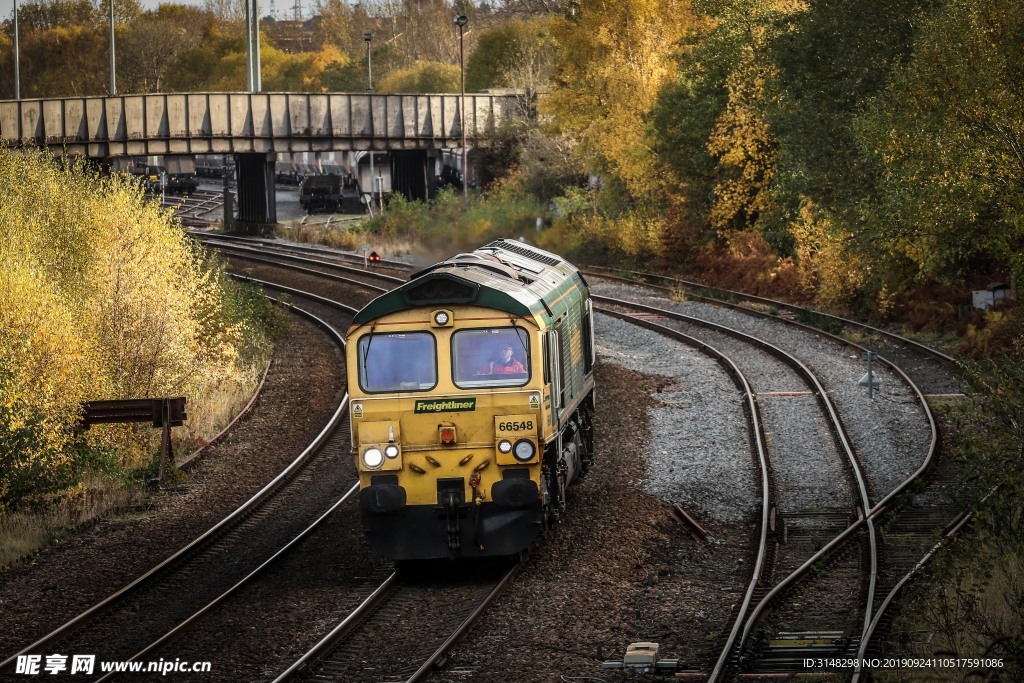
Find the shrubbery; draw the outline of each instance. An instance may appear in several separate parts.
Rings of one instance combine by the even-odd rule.
[[[188,239],[167,213],[143,198],[141,190],[132,180],[119,176],[103,176],[78,161],[57,165],[46,152],[26,153],[0,149],[0,342],[0,513],[50,503],[82,479],[96,453],[114,453],[119,470],[143,469],[151,457],[151,430],[118,425],[100,426],[83,434],[77,427],[82,401],[184,395],[189,401],[190,422],[199,421],[226,388],[245,379],[247,365],[268,354],[266,331],[274,316],[263,301],[226,280],[221,267]]]

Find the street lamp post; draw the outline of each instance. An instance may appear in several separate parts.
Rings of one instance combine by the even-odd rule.
[[[371,217],[372,215],[372,207],[377,186],[376,175],[374,165],[374,155],[373,144],[371,140],[369,153],[370,169],[370,180],[371,182],[369,198],[369,205],[371,208]],[[367,92],[373,92],[372,81],[372,60],[371,43],[373,39],[373,33],[367,32],[363,37],[367,47],[367,57],[368,81]]]
[[[373,33],[366,32],[363,37],[367,47],[368,84],[367,91],[372,92],[373,91],[372,80],[372,66],[371,43],[373,39]]]
[[[259,17],[258,0],[245,0],[246,46],[247,88],[248,92],[258,92],[262,91],[261,79],[259,33]]]
[[[14,50],[14,79],[15,99],[20,99],[20,53],[18,27],[18,11],[17,0],[14,0],[14,24],[13,28]]]
[[[458,15],[454,18],[454,22],[459,28],[460,50],[460,76],[461,80],[460,93],[460,122],[462,143],[462,175],[464,208],[468,208],[468,176],[466,130],[465,85],[464,50],[464,28],[468,23],[467,15]]]
[[[110,66],[110,95],[114,97],[117,93],[116,86],[116,75],[115,66],[116,62],[115,55],[115,27],[114,4],[114,0],[109,0],[110,4],[109,20],[110,24],[110,48],[109,52]]]

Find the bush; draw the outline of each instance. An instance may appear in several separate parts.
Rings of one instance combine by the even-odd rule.
[[[268,355],[266,332],[273,318],[253,294],[226,282],[222,266],[211,260],[173,222],[169,213],[146,201],[136,181],[120,176],[102,177],[80,161],[55,164],[47,152],[23,153],[0,148],[0,273],[0,465],[0,512],[49,503],[80,480],[91,466],[88,453],[116,451],[119,468],[144,468],[152,453],[153,430],[117,425],[100,425],[81,436],[77,432],[80,404],[84,401],[185,395],[193,418],[207,396],[250,375],[244,367]]]

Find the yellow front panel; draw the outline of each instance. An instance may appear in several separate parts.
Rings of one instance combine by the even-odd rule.
[[[458,388],[452,378],[451,336],[461,329],[511,326],[510,316],[489,309],[471,306],[450,308],[450,324],[440,327],[431,317],[440,309],[426,307],[397,312],[372,323],[373,334],[392,332],[429,332],[436,340],[437,383],[432,390],[385,394],[363,392],[359,384],[357,347],[360,336],[370,333],[369,326],[349,330],[348,364],[352,430],[355,439],[354,454],[362,487],[368,486],[375,474],[397,475],[399,485],[406,489],[407,505],[438,505],[438,479],[462,479],[465,483],[464,500],[472,500],[470,481],[476,474],[481,478],[476,493],[489,503],[491,486],[502,479],[502,470],[509,466],[530,470],[530,479],[540,484],[540,455],[525,464],[517,462],[512,455],[498,454],[499,433],[513,441],[530,437],[540,453],[544,437],[552,437],[550,399],[544,388],[542,347],[533,321],[519,318],[516,325],[530,332],[529,358],[532,369],[527,385],[520,387],[480,388]],[[382,468],[370,471],[361,465],[359,455],[366,444],[387,444],[387,425],[393,425],[401,450],[397,468],[387,461]],[[458,443],[446,445],[440,443],[439,426],[454,425]]]

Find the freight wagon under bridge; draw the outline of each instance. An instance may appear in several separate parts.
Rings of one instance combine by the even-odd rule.
[[[441,149],[461,147],[462,125],[459,94],[403,94],[185,93],[0,101],[0,138],[9,146],[45,146],[55,152],[101,159],[122,156],[182,154],[235,154],[238,172],[239,220],[247,229],[276,223],[274,181],[275,153],[280,152],[383,150],[391,152],[396,178],[409,187],[393,188],[413,197],[432,195],[434,160]],[[527,116],[523,99],[516,95],[466,94],[466,144],[481,146],[510,118]]]

